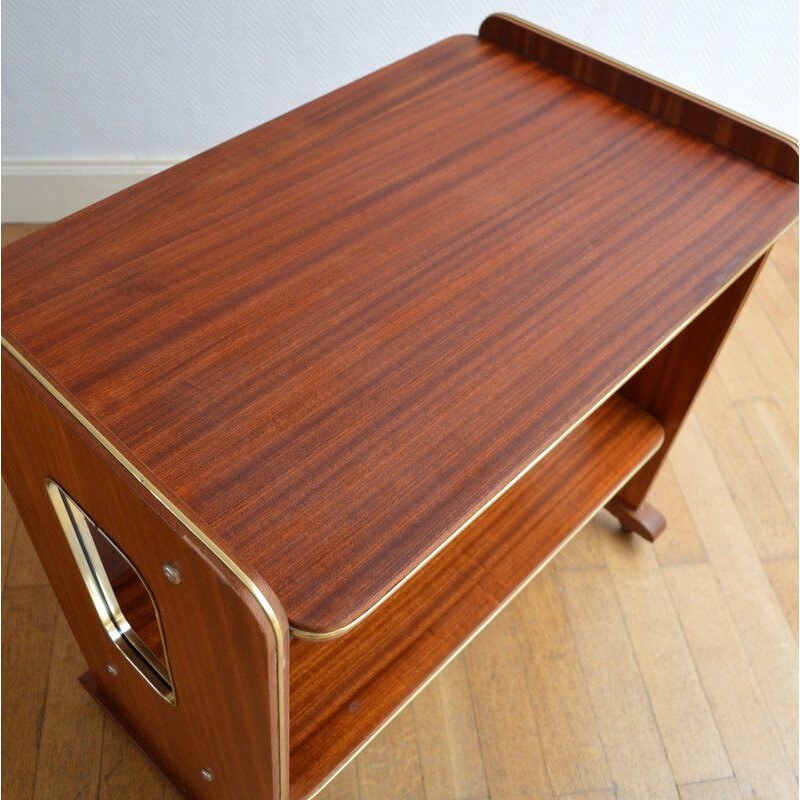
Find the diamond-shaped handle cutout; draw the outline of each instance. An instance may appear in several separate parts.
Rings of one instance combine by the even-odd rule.
[[[167,658],[159,615],[151,593],[135,566],[112,540],[56,482],[48,478],[46,482],[47,490],[101,622],[111,640],[153,689],[169,702],[174,704],[175,696]]]

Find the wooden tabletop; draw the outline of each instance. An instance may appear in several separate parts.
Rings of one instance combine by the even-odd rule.
[[[754,163],[476,36],[452,37],[203,154],[3,249],[3,329],[5,338],[234,558],[269,582],[295,629],[335,633],[356,620],[535,460],[762,251],[796,217],[796,184]]]

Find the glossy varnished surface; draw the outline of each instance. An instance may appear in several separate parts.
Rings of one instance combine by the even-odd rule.
[[[798,178],[798,148],[795,140],[721,107],[574,42],[570,41],[526,21],[507,14],[491,14],[480,27],[480,36],[584,83],[692,133],[742,155],[797,182]]]
[[[663,429],[653,418],[620,396],[614,395],[447,548],[425,567],[425,580],[410,581],[363,624],[347,636],[323,643],[293,640],[290,653],[291,759],[292,798],[302,798],[330,773],[429,678],[509,597],[606,499],[658,449],[663,440]]]
[[[476,640],[319,796],[319,800],[470,800],[531,794],[539,800],[654,796],[682,800],[752,797],[796,800],[797,674],[797,227],[777,244],[649,496],[669,517],[669,530],[653,546],[636,536],[620,536],[609,514],[598,515]],[[4,485],[2,553],[3,563],[2,736],[15,745],[2,751],[3,797],[177,800],[178,796],[117,725],[103,715],[74,678],[86,668]],[[3,239],[19,236],[23,226],[3,226]]]
[[[765,169],[474,36],[450,39],[244,135],[4,250],[4,334],[170,495],[191,509],[223,546],[262,575],[278,595],[293,626],[314,631],[332,631],[354,620],[477,511],[760,251],[795,215],[796,185]]]

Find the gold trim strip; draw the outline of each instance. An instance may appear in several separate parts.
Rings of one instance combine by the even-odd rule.
[[[543,458],[548,454],[593,413],[612,395],[665,347],[727,289],[758,261],[761,256],[768,252],[775,242],[795,224],[796,217],[727,282],[722,286],[677,327],[655,348],[608,391],[575,422],[553,441],[509,483],[489,500],[386,593],[360,615],[348,624],[329,632],[315,632],[291,627],[292,634],[299,638],[315,641],[323,641],[336,638],[348,632],[358,625],[396,592],[482,514],[518,482]]]
[[[266,597],[252,579],[206,534],[179,508],[168,498],[107,438],[4,337],[1,337],[2,345],[50,395],[70,413],[137,482],[171,514],[176,518],[232,572],[252,595],[264,612],[274,631],[276,642],[276,665],[278,720],[278,746],[280,754],[279,775],[279,798],[289,798],[288,763],[289,752],[287,723],[289,712],[285,702],[289,692],[286,683],[288,663],[280,620]]]
[[[597,506],[573,529],[565,537],[562,541],[484,620],[456,648],[390,715],[382,724],[339,765],[303,800],[312,800],[376,738],[434,679],[505,609],[585,526],[621,489],[655,454],[662,444],[658,445],[633,468]]]

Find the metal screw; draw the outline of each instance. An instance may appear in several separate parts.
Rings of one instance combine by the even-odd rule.
[[[207,782],[211,782],[213,779],[213,774],[211,770],[207,768],[203,768],[201,771],[201,775],[203,779]]]
[[[108,664],[107,665],[107,670],[110,675],[114,676],[118,675],[118,669],[115,664],[111,663],[110,663]]]
[[[162,571],[164,575],[170,583],[176,584],[180,584],[182,579],[180,572],[176,565],[172,562],[168,562],[163,565]]]

